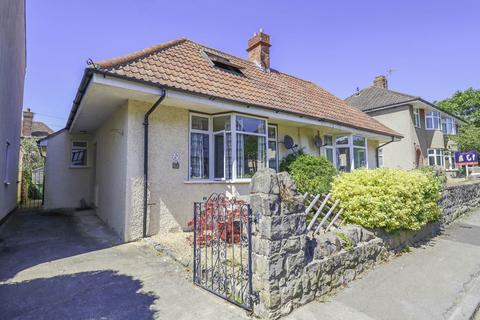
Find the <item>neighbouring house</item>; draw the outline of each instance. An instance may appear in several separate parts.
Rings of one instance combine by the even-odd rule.
[[[449,140],[448,136],[457,134],[459,126],[466,122],[456,116],[442,110],[434,104],[419,97],[390,90],[386,77],[381,75],[376,77],[372,85],[355,93],[345,100],[348,104],[362,111],[405,137],[397,142],[381,145],[378,151],[379,166],[406,169],[412,169],[427,165],[440,167],[452,172],[456,170],[454,159],[455,144]]]
[[[0,179],[1,183],[0,190],[0,222],[16,207],[17,187],[17,177],[19,158],[20,139],[24,84],[26,67],[25,6],[25,0],[1,0],[0,5],[0,117]]]
[[[28,107],[23,113],[22,123],[21,142],[19,162],[18,185],[18,191],[17,196],[18,208],[36,208],[40,206],[43,199],[43,187],[44,165],[44,160],[38,147],[36,141],[53,133],[52,129],[42,122],[34,120],[34,114]]]
[[[342,170],[348,171],[360,167],[376,168],[376,148],[382,143],[401,138],[400,134],[360,111],[348,106],[345,102],[312,83],[278,71],[270,66],[270,37],[260,30],[248,42],[248,59],[239,58],[186,39],[175,40],[110,60],[90,64],[86,69],[65,128],[43,139],[41,144],[47,148],[45,208],[77,207],[87,205],[95,207],[97,215],[107,223],[126,241],[172,229],[185,229],[193,216],[193,204],[214,192],[226,193],[230,197],[247,197],[250,179],[259,168],[266,167],[277,169],[280,160],[294,148],[304,148],[306,152],[325,156]],[[321,146],[317,137],[322,137]]]
[[[54,132],[50,127],[44,123],[39,121],[34,121],[34,114],[29,107],[23,112],[22,127],[22,137],[33,137],[40,138],[45,137]]]

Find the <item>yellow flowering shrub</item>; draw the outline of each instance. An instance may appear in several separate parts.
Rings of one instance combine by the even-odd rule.
[[[437,203],[440,197],[441,187],[440,183],[431,175],[418,170],[410,171],[395,169],[380,168],[374,170],[362,169],[340,175],[334,178],[332,185],[332,197],[340,200],[340,207],[344,208],[343,216],[346,222],[361,225],[368,228],[381,228],[387,231],[393,231],[403,229],[417,230],[430,221],[436,220],[440,214],[440,209]]]

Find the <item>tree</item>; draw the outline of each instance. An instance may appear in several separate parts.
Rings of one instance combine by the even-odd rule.
[[[472,124],[461,126],[458,134],[450,137],[457,145],[459,150],[464,151],[470,151],[474,150],[480,153],[480,127],[476,126]]]
[[[445,99],[437,103],[440,108],[444,110],[460,117],[464,119],[470,123],[480,127],[480,89],[469,88],[464,91],[456,91],[451,98]]]

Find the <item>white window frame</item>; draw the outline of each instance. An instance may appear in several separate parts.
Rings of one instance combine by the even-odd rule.
[[[349,148],[350,164],[350,172],[356,169],[355,167],[354,160],[354,148],[360,148],[365,150],[365,168],[369,168],[368,145],[368,139],[365,137],[360,135],[354,134],[338,134],[340,135],[335,135],[334,138],[333,142],[335,147],[334,156],[335,161],[335,165],[338,170],[337,155],[337,149],[340,148]],[[354,135],[356,137],[360,137],[365,139],[365,146],[354,146],[353,143],[353,139]],[[347,137],[348,144],[337,144],[336,141],[338,137]]]
[[[332,142],[332,144],[330,145],[324,145],[324,153],[323,153],[326,159],[327,158],[328,160],[327,154],[327,150],[331,150],[333,159],[332,158],[332,163],[336,168],[336,161],[335,142],[335,137],[332,135],[327,134],[325,135],[324,136],[324,144],[326,140],[326,137],[330,137]]]
[[[269,125],[266,118],[247,114],[237,113],[229,113],[213,114],[213,115],[195,112],[190,112],[189,123],[188,150],[189,153],[188,158],[188,180],[191,181],[208,182],[217,181],[240,182],[249,182],[252,178],[237,178],[237,133],[239,134],[264,137],[266,149],[265,151],[266,159],[265,159],[267,168],[268,166],[268,129]],[[221,131],[213,132],[213,117],[230,116],[231,126],[230,130],[232,141],[232,167],[231,169],[232,175],[231,179],[224,178],[215,178],[214,175],[214,135],[220,133]],[[190,156],[191,140],[191,132],[196,133],[209,134],[209,177],[204,179],[202,178],[191,178],[191,160]],[[262,120],[265,122],[265,133],[242,132],[237,130],[236,125],[237,116]],[[209,119],[208,131],[192,129],[192,116],[204,117]],[[278,128],[276,129],[277,155],[277,168],[278,166]],[[224,158],[224,174],[226,172],[225,164],[226,162]]]
[[[378,166],[379,168],[383,168],[384,166],[384,160],[383,149],[379,148],[378,151]]]
[[[211,170],[214,170],[212,155],[213,131],[213,120],[211,116],[206,114],[198,113],[190,113],[189,122],[188,148],[188,179],[195,181],[210,181],[213,174]],[[207,134],[209,143],[209,167],[208,165],[209,174],[208,172],[209,178],[191,178],[191,157],[190,159],[191,153],[191,133]],[[192,120],[193,116],[202,117],[208,119],[208,130],[192,129],[192,125],[193,121]]]
[[[276,168],[274,168],[278,173],[279,167],[279,159],[278,140],[278,126],[274,124],[268,124],[267,122],[267,138],[268,136],[267,143],[267,166],[270,167],[269,159],[270,157],[269,152],[269,148],[268,144],[271,142],[275,142],[275,149],[276,153],[275,156]],[[275,132],[275,138],[270,138],[268,134],[268,130],[271,128],[273,128]]]
[[[414,124],[415,127],[420,128],[421,128],[421,124],[420,109],[416,108],[413,108]]]
[[[70,161],[70,168],[84,168],[88,167],[89,161],[88,162],[89,155],[88,146],[88,142],[84,140],[72,140],[71,144]],[[85,143],[85,147],[75,147],[75,149],[85,150],[86,152],[85,165],[77,165],[73,164],[72,160],[72,156],[74,147],[74,143],[80,143]]]
[[[454,119],[450,117],[444,117],[446,118],[442,118],[442,131],[444,134],[451,135],[455,135],[456,133],[456,124]],[[445,128],[444,126],[445,123]]]
[[[442,130],[442,120],[441,115],[439,111],[426,111],[425,114],[425,128],[428,130]],[[430,119],[432,123],[432,127],[428,125],[428,120]],[[438,127],[435,127],[435,120],[438,120]]]
[[[427,162],[429,166],[431,166],[430,162],[430,158],[434,158],[434,164],[433,166],[441,167],[444,168],[445,167],[444,150],[445,149],[435,148],[431,148],[427,149]],[[440,162],[439,164],[437,160],[439,156],[440,158]]]
[[[4,183],[6,186],[10,185],[10,173],[9,175],[10,167],[10,152],[11,144],[7,139],[5,149],[5,154],[4,173]]]
[[[454,153],[453,151],[445,150],[444,151],[444,166],[447,171],[452,171],[457,170],[457,167],[455,161]],[[450,167],[448,168],[446,167],[447,161],[446,163],[445,159],[449,158]]]

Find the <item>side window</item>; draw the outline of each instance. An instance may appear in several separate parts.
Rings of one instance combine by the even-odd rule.
[[[87,166],[87,146],[88,148],[87,142],[83,141],[73,141],[72,143],[71,156],[71,166],[74,167],[83,167]]]
[[[275,169],[278,173],[278,163],[277,132],[277,127],[275,126],[270,126],[272,125],[268,126],[268,162],[269,168]]]
[[[418,128],[422,127],[421,126],[420,114],[420,110],[415,108],[413,109],[414,121],[414,126]]]

